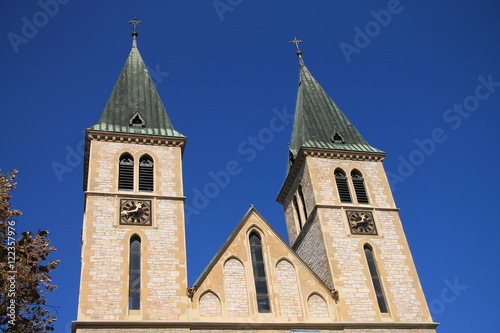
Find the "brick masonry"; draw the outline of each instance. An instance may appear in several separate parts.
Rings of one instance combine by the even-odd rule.
[[[226,244],[219,252],[219,257],[207,267],[206,276],[197,282],[198,288],[193,298],[193,307],[191,317],[193,321],[225,322],[252,323],[270,322],[274,323],[287,322],[329,322],[338,317],[335,303],[328,288],[321,282],[260,216],[252,207],[247,213]],[[257,232],[261,236],[267,284],[271,309],[271,313],[260,313],[257,306],[251,257],[249,249],[249,235],[253,232]],[[204,297],[206,292],[213,292],[221,300],[222,317],[211,317],[202,315],[203,311],[200,297]],[[308,317],[308,297],[313,294],[320,295],[326,303],[327,317]]]
[[[301,298],[295,269],[289,261],[282,259],[276,266],[276,276],[278,283],[282,313],[285,318],[294,318],[303,317],[303,312]]]
[[[155,187],[155,194],[165,196],[182,196],[182,173],[179,147],[172,147],[134,144],[118,142],[105,142],[93,140],[91,144],[91,152],[89,170],[89,178],[88,191],[104,193],[117,192],[117,178],[119,156],[126,152],[130,153],[134,158],[136,165],[142,155],[149,154],[154,159]],[[135,175],[136,183],[138,178],[138,168],[135,168]]]
[[[298,174],[284,202],[285,212],[290,241],[299,255],[325,283],[340,290],[340,299],[344,320],[349,320],[362,322],[388,320],[408,322],[432,322],[425,300],[392,196],[382,163],[377,161],[355,160],[307,156],[302,170]],[[340,202],[333,171],[338,167],[342,168],[348,176],[355,168],[362,173],[371,204],[357,204],[354,189],[350,180],[349,185],[353,203],[347,204]],[[390,308],[389,314],[381,315],[374,295],[373,286],[362,247],[367,243],[373,247],[387,300]],[[355,210],[367,210],[373,212],[378,234],[374,236],[351,235],[346,213],[346,209]],[[316,208],[316,215],[310,217],[309,221],[299,235],[291,198],[297,191],[299,183],[302,187],[308,213]],[[333,284],[328,283],[333,279]]]
[[[244,268],[243,264],[238,259],[232,258],[225,262],[224,267],[224,288],[226,299],[225,298],[228,316],[233,317],[245,317],[249,316],[249,310],[247,284]]]
[[[199,306],[200,316],[211,317],[218,317],[222,316],[221,303],[219,298],[212,292],[206,292],[200,297]]]
[[[308,299],[307,303],[308,307],[309,316],[313,318],[325,318],[329,317],[328,307],[326,302],[325,302],[324,298],[317,294],[312,294]]]
[[[187,288],[180,148],[98,141],[93,143],[90,160],[90,170],[85,212],[82,281],[78,320],[199,321],[242,322],[242,329],[162,329],[158,328],[138,329],[82,329],[77,332],[91,333],[154,332],[161,333],[214,332],[290,332],[290,329],[252,329],[252,323],[266,322],[283,323],[292,321],[303,322],[427,322],[431,321],[383,169],[379,162],[338,160],[308,157],[292,188],[296,193],[299,183],[303,189],[306,213],[311,215],[301,232],[293,213],[290,194],[285,200],[285,213],[290,240],[295,243],[296,252],[317,275],[312,274],[289,248],[285,246],[269,225],[254,212],[248,216],[247,226],[241,229],[199,289],[196,301],[190,301],[185,293]],[[144,195],[135,191],[124,193],[116,188],[118,158],[125,151],[131,153],[137,161],[146,152],[155,160],[155,191]],[[250,256],[248,254],[248,233],[256,229],[262,236],[272,313],[259,314],[256,307]],[[354,167],[363,172],[371,205],[342,205],[338,199],[333,170],[340,165],[348,175]],[[141,311],[128,311],[128,243],[133,234],[140,235],[142,244]],[[153,225],[146,227],[119,225],[119,202],[122,197],[145,197],[152,201]],[[374,250],[391,312],[383,318],[378,310],[362,247],[368,242]],[[379,233],[377,236],[351,236],[345,212],[345,208],[369,210],[373,212]],[[404,330],[378,329],[339,329],[318,332],[381,333],[396,333]],[[327,289],[335,285],[340,292],[340,302],[336,303]],[[413,333],[429,333],[435,330],[411,329],[403,331]],[[315,276],[319,277],[328,288],[323,285]]]
[[[129,246],[131,235],[138,234],[141,239],[141,311],[133,314],[133,318],[149,320],[174,320],[186,317],[187,299],[185,290],[187,286],[182,188],[182,175],[180,165],[180,148],[115,142],[91,141],[88,183],[85,208],[82,255],[82,274],[78,320],[123,320],[129,318],[128,301],[128,268]],[[121,198],[137,198],[151,200],[153,226],[129,226],[119,225],[120,213],[120,202]],[[125,152],[131,153],[136,163],[135,176],[135,191],[118,191],[117,184],[119,156]],[[147,153],[154,159],[155,187],[153,192],[141,193],[137,191],[138,163],[141,156]]]
[[[308,225],[305,227],[304,234],[300,241],[294,246],[296,252],[331,290],[334,288],[332,281],[330,270],[328,266],[327,254],[322,239],[318,218],[310,221]]]

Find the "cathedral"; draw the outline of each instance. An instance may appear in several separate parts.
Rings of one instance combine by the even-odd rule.
[[[137,20],[133,19],[132,48],[98,122],[86,130],[84,181],[85,196],[82,241],[82,262],[77,321],[73,322],[73,332],[84,333],[154,332],[158,333],[223,332],[396,333],[433,333],[439,324],[433,322],[415,267],[383,165],[385,153],[369,144],[327,94],[306,67],[299,45],[300,41],[294,38],[300,74],[293,128],[288,151],[283,151],[283,159],[288,158],[287,174],[277,199],[283,207],[289,241],[284,240],[252,205],[192,286],[188,284],[187,270],[182,158],[187,138],[174,128],[137,47]]]

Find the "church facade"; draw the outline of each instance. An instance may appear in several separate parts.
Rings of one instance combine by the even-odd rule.
[[[132,49],[98,123],[87,129],[84,177],[85,202],[82,241],[82,266],[77,320],[73,322],[73,332],[84,333],[146,332],[167,333],[210,332],[318,332],[386,333],[390,332],[431,333],[438,326],[432,320],[382,163],[385,153],[368,144],[310,73],[294,38],[301,69],[292,137],[288,153],[289,163],[286,179],[277,199],[284,209],[289,241],[284,241],[252,205],[248,211],[193,285],[188,285],[186,253],[182,159],[186,138],[173,127],[137,47],[137,32],[134,27]]]

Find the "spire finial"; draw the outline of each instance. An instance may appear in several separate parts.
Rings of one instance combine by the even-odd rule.
[[[299,40],[294,36],[293,40],[289,42],[295,44],[296,50],[296,55],[298,56],[300,65],[303,66],[304,66],[304,63],[302,57],[302,52],[299,47],[299,44],[302,43],[302,40]]]
[[[128,21],[128,23],[133,25],[133,30],[131,34],[133,38],[133,47],[136,47],[137,45],[137,35],[138,37],[137,26],[138,24],[143,23],[140,21],[136,19],[138,18],[134,17],[134,19],[130,21]]]

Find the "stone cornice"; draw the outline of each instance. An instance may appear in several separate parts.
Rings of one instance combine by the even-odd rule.
[[[369,205],[361,205],[347,204],[339,205],[321,204],[317,204],[313,209],[313,211],[319,208],[338,208],[336,209],[342,208],[349,209],[362,210],[383,211],[396,211],[396,212],[400,210],[400,208],[394,207],[381,207]]]
[[[179,147],[183,150],[185,145],[186,139],[185,137],[175,137],[161,136],[145,134],[123,133],[92,130],[87,130],[86,133],[87,139],[92,140],[104,141],[111,142],[117,142],[148,145],[162,146]]]
[[[123,192],[100,192],[90,191],[86,191],[84,192],[86,196],[101,196],[116,197],[139,198],[159,199],[178,200],[185,201],[186,197],[184,196],[170,196],[160,195],[149,193],[145,193],[143,192],[139,193],[135,193],[129,192],[131,193]]]
[[[434,329],[440,324],[432,322],[417,323],[411,322],[406,323],[400,322],[363,322],[313,323],[297,322],[299,323],[281,322],[283,323],[276,322],[272,323],[268,322],[192,322],[141,321],[74,321],[72,324],[72,332],[75,333],[77,329],[93,329],[102,328],[109,329],[114,328],[118,329],[145,328],[174,328],[197,329],[285,329],[330,329],[334,330],[357,329]]]
[[[280,192],[276,200],[283,205],[285,199],[289,193],[290,189],[303,165],[307,156],[332,159],[336,159],[364,161],[383,161],[386,154],[384,153],[361,152],[355,151],[347,151],[327,149],[314,148],[302,147],[299,152],[288,174]]]
[[[314,148],[302,147],[301,151],[308,156],[312,156],[319,157],[340,159],[351,160],[361,160],[382,161],[385,157],[385,153],[364,152],[352,151],[347,151],[326,149]]]

